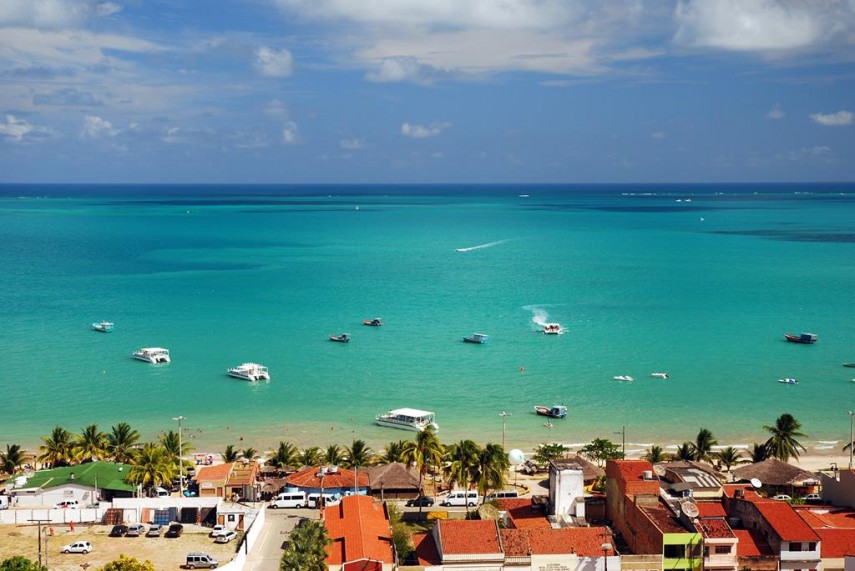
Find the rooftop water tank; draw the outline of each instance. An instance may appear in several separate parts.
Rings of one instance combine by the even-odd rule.
[[[24,476],[19,476],[15,478],[14,483],[14,487],[18,488],[22,488],[27,482],[27,478]]]

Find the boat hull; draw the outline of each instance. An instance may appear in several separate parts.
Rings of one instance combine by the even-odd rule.
[[[421,432],[428,426],[434,427],[434,431],[438,431],[439,427],[435,422],[420,425],[412,423],[398,422],[393,420],[377,418],[374,422],[378,425],[393,428],[417,432]]]
[[[817,336],[805,335],[800,335],[785,334],[785,339],[790,342],[794,343],[803,344],[814,344],[817,340]]]
[[[555,407],[551,408],[540,406],[534,406],[535,411],[538,415],[545,416],[551,418],[566,418],[566,410],[556,409]]]
[[[333,342],[346,343],[350,342],[350,338],[345,336],[337,336],[329,335],[329,340]]]

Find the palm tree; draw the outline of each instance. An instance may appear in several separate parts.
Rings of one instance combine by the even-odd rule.
[[[128,474],[127,481],[132,484],[137,484],[146,487],[152,487],[169,483],[177,473],[173,456],[161,445],[154,443],[146,443],[138,452],[135,463]]]
[[[266,464],[270,466],[274,466],[281,469],[283,468],[295,466],[298,461],[298,451],[296,447],[289,442],[280,441],[277,450],[271,458],[267,460]]]
[[[464,491],[470,489],[470,483],[477,481],[478,477],[477,469],[478,467],[478,459],[482,449],[473,441],[467,439],[451,445],[447,447],[445,458],[447,463],[444,468],[444,472],[447,480],[450,485],[459,484]]]
[[[235,462],[238,458],[238,452],[235,448],[233,444],[228,444],[222,454],[223,460],[226,464],[227,463]]]
[[[479,492],[483,495],[482,504],[485,502],[488,490],[500,490],[504,488],[507,482],[506,474],[510,466],[510,461],[503,447],[499,444],[487,443],[483,449],[481,449],[477,459],[477,476],[476,480]]]
[[[758,463],[763,461],[769,458],[769,452],[768,447],[764,444],[753,443],[752,447],[749,451],[750,461],[753,463]]]
[[[24,463],[24,454],[19,444],[6,444],[6,452],[0,452],[0,472],[4,472],[11,475],[15,474]]]
[[[350,447],[345,447],[343,463],[343,466],[347,468],[357,468],[367,466],[371,464],[376,454],[362,439],[354,439]]]
[[[256,449],[249,447],[240,452],[240,456],[248,460],[254,460],[258,453]]]
[[[678,446],[673,456],[677,460],[682,460],[686,461],[694,459],[693,443],[687,441],[682,444]]]
[[[182,464],[186,467],[192,467],[192,464],[184,458],[194,449],[191,444],[179,437],[179,433],[171,430],[161,434],[159,438],[159,443],[164,449],[174,466],[176,472],[180,472],[178,464]]]
[[[326,548],[331,542],[328,531],[323,521],[317,520],[306,520],[291,533],[290,540],[280,562],[280,571],[326,571],[327,567],[326,562]]]
[[[716,457],[721,465],[724,466],[726,472],[729,472],[732,466],[739,464],[744,462],[742,451],[729,446],[717,452]]]
[[[340,465],[344,458],[344,453],[340,446],[336,444],[330,444],[326,449],[322,456],[323,460],[326,464],[333,465]]]
[[[81,433],[76,439],[73,444],[73,451],[75,459],[82,463],[91,462],[105,457],[107,453],[106,450],[106,435],[98,429],[97,425],[91,424],[82,429]]]
[[[712,433],[707,428],[701,428],[698,433],[695,441],[692,446],[692,451],[693,459],[697,461],[709,461],[712,455],[712,447],[718,444]]]
[[[400,440],[396,442],[389,442],[385,447],[381,455],[378,455],[377,462],[381,464],[388,464],[396,462],[403,462],[403,451],[405,444],[405,440]]]
[[[311,447],[303,450],[297,457],[298,461],[304,466],[316,466],[321,464],[321,451],[319,447]]]
[[[665,455],[662,448],[660,446],[652,445],[643,457],[643,459],[648,461],[653,464],[665,461]]]
[[[129,424],[121,421],[118,425],[111,427],[111,432],[106,435],[106,452],[112,457],[115,462],[124,463],[131,463],[136,452],[136,444],[140,437],[139,432],[131,428]]]
[[[437,436],[433,427],[429,425],[420,432],[414,440],[405,442],[401,456],[405,464],[416,466],[419,472],[419,493],[423,494],[423,485],[424,477],[429,469],[437,467],[441,464],[444,453],[444,448]],[[421,520],[422,506],[420,501],[419,510],[419,518]]]
[[[43,444],[39,446],[40,453],[37,460],[43,464],[48,464],[52,467],[56,467],[67,466],[73,463],[73,443],[75,436],[57,424],[50,435],[41,437]]]
[[[768,449],[769,455],[782,461],[787,462],[791,456],[798,459],[799,455],[798,449],[801,448],[804,452],[805,448],[796,440],[797,437],[806,438],[807,435],[799,431],[801,425],[792,415],[785,413],[778,418],[774,426],[765,425],[762,427],[772,435],[765,444]]]

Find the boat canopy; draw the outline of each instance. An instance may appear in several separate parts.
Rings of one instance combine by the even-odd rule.
[[[414,419],[425,419],[432,420],[434,416],[434,412],[421,410],[412,408],[401,408],[388,411],[387,415],[391,416],[406,417],[410,417]]]

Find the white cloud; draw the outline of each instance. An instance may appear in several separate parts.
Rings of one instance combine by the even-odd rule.
[[[424,64],[412,57],[393,57],[382,59],[377,67],[365,75],[367,80],[377,82],[401,82],[406,81],[424,84],[430,83],[438,77],[452,75],[447,72],[443,72],[429,65]]]
[[[51,130],[45,127],[35,126],[31,124],[25,119],[20,119],[11,114],[6,114],[4,122],[0,122],[0,134],[5,135],[7,139],[10,139],[16,142],[23,142],[28,135],[42,135],[51,134]]]
[[[85,116],[83,126],[80,135],[81,139],[95,139],[105,137],[115,137],[120,131],[114,128],[110,122],[98,116]]]
[[[674,16],[678,27],[674,38],[677,43],[697,47],[707,47],[737,51],[773,51],[803,49],[823,42],[833,35],[846,32],[845,20],[851,20],[854,6],[846,0],[811,1],[797,0],[679,0]]]
[[[825,114],[819,113],[811,114],[810,118],[817,123],[824,126],[842,126],[851,125],[855,116],[852,112],[843,110],[835,113]]]
[[[401,134],[408,137],[415,138],[426,138],[438,136],[443,131],[451,125],[447,122],[441,123],[433,123],[426,126],[407,123],[402,124],[401,129]]]
[[[84,0],[4,0],[0,4],[0,26],[7,25],[15,25],[30,26],[38,28],[58,28],[75,27],[81,25],[91,16],[108,16],[121,11],[121,7],[114,3]]]
[[[264,107],[264,113],[272,117],[283,118],[288,116],[288,112],[286,104],[281,99],[276,98],[267,102]]]
[[[791,161],[815,161],[830,162],[832,149],[827,146],[815,146],[813,147],[803,147],[799,149],[790,151],[786,156],[787,159]]]
[[[273,77],[286,77],[291,75],[292,71],[292,56],[290,51],[286,50],[278,50],[274,48],[261,47],[256,50],[255,57],[256,55],[255,66],[257,71],[263,75]]]
[[[282,134],[282,140],[285,145],[296,145],[300,144],[302,140],[297,125],[294,121],[288,121],[283,125]]]
[[[768,118],[774,120],[782,119],[785,115],[785,114],[777,102],[768,112],[766,116]]]
[[[667,137],[667,133],[666,133],[662,131],[656,131],[658,132],[654,132],[651,134],[651,138],[656,139],[663,139]]]
[[[352,139],[344,139],[340,141],[340,147],[345,150],[358,150],[364,148],[364,142],[362,139],[354,138]]]

